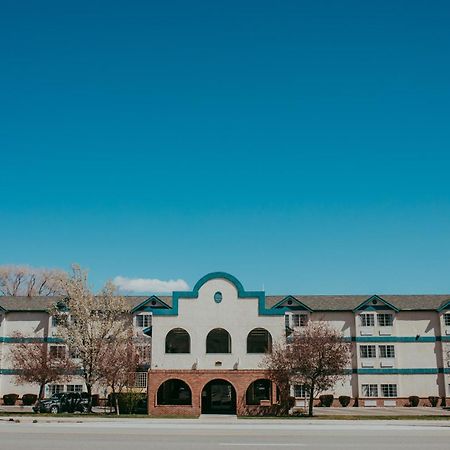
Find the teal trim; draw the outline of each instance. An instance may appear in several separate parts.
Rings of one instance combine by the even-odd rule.
[[[5,343],[41,343],[45,342],[50,343],[61,343],[64,341],[60,338],[52,337],[39,338],[35,337],[0,337],[0,343],[4,342]]]
[[[448,335],[443,335],[445,336],[441,336],[441,340],[444,342],[450,342],[450,336]]]
[[[405,369],[395,368],[365,368],[361,369],[353,369],[353,373],[362,374],[391,374],[406,375],[435,374],[442,373],[446,370],[442,368],[409,368]]]
[[[233,276],[225,272],[213,272],[202,277],[195,285],[192,291],[174,291],[172,296],[173,300],[172,309],[156,309],[152,311],[154,315],[178,316],[179,299],[197,299],[198,297],[200,288],[207,282],[213,279],[225,279],[234,285],[238,292],[238,299],[254,298],[258,299],[258,315],[279,316],[284,315],[286,311],[289,311],[289,308],[280,308],[276,309],[272,308],[266,308],[265,303],[265,291],[246,291],[240,281]]]
[[[312,309],[308,306],[290,294],[289,296],[288,296],[284,298],[273,306],[272,305],[272,309],[276,309],[279,308],[284,307],[297,310],[298,309],[302,309],[307,311],[312,312]],[[285,304],[292,300],[293,305],[287,305]]]
[[[400,311],[398,308],[377,295],[374,295],[369,298],[356,307],[353,311],[354,312],[364,309],[366,309],[366,307],[372,307],[373,309],[373,305],[369,305],[369,302],[373,302],[374,301],[383,303],[386,306],[390,309],[394,310],[394,311],[398,312]]]
[[[131,310],[131,313],[134,313],[138,311],[143,311],[152,312],[156,309],[160,309],[161,308],[166,309],[170,309],[170,306],[155,295],[152,295]],[[148,304],[152,302],[156,302],[156,304],[154,305]]]
[[[359,336],[350,338],[352,341],[361,342],[433,342],[440,341],[442,337],[440,336],[419,336],[421,337],[413,336]]]
[[[446,303],[442,304],[437,310],[439,312],[441,312],[445,310],[450,309],[450,298]]]

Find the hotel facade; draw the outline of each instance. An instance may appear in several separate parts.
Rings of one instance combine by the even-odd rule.
[[[136,336],[152,343],[149,365],[136,374],[136,387],[147,391],[149,415],[176,415],[196,416],[202,413],[265,414],[278,402],[277,388],[268,378],[262,364],[263,358],[275,342],[285,342],[290,334],[299,331],[310,321],[324,321],[340,332],[345,339],[352,343],[352,366],[348,368],[346,377],[330,391],[335,397],[348,396],[361,407],[406,405],[411,394],[420,397],[422,405],[429,404],[428,397],[433,396],[450,401],[450,295],[267,295],[262,291],[249,291],[231,274],[216,271],[201,278],[190,292],[174,292],[169,296],[126,297],[132,314]],[[59,297],[0,297],[0,396],[11,393],[23,394],[37,392],[37,386],[15,384],[15,371],[10,367],[9,350],[21,339],[46,342],[50,351],[57,351],[63,344],[56,338],[56,325],[49,312]],[[75,377],[68,384],[47,386],[47,396],[55,392],[84,390],[82,379]],[[302,385],[291,386],[298,407],[303,405],[306,393]]]

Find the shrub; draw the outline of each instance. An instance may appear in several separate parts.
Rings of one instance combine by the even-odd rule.
[[[326,394],[328,395],[323,395],[319,396],[320,402],[320,406],[325,407],[331,407],[332,404],[334,399],[334,396],[330,394]]]
[[[119,409],[120,414],[147,414],[147,398],[146,394],[131,392],[126,392],[128,393],[114,394],[118,397]],[[113,394],[108,394],[108,406],[113,407],[115,406],[115,400]]]
[[[409,406],[413,407],[417,407],[419,404],[420,398],[417,396],[409,396]]]
[[[428,398],[431,406],[434,407],[436,407],[438,405],[439,397],[435,396],[429,396]]]
[[[34,404],[37,400],[37,395],[35,394],[24,394],[22,397],[22,402],[24,406],[30,406]]]
[[[3,401],[4,405],[11,406],[15,405],[17,400],[19,397],[19,395],[17,394],[5,394],[3,397]]]
[[[92,407],[98,407],[99,405],[99,394],[93,394],[91,397],[91,403]]]
[[[351,398],[348,396],[339,396],[339,401],[342,407],[346,407],[350,404]]]
[[[446,398],[445,396],[441,398],[441,407],[445,407],[447,406],[446,403]]]

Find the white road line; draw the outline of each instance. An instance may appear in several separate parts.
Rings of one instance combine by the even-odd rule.
[[[306,446],[306,444],[294,443],[219,443],[220,446],[246,446],[265,447],[263,446],[270,447],[288,446],[291,447],[302,447]]]

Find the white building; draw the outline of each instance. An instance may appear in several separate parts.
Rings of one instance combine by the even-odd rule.
[[[366,295],[310,296],[289,294],[273,296],[260,291],[246,291],[236,277],[218,271],[201,278],[190,292],[173,292],[171,296],[128,297],[137,332],[152,336],[151,368],[148,373],[148,412],[153,415],[178,414],[195,416],[202,412],[226,412],[244,414],[262,414],[277,402],[277,388],[268,380],[261,365],[262,359],[274,341],[283,341],[293,329],[304,326],[308,321],[324,320],[335,327],[353,344],[354,354],[348,377],[331,392],[336,397],[345,395],[358,400],[359,406],[404,405],[410,395],[418,395],[425,404],[429,396],[450,398],[450,372],[448,353],[450,342],[450,295]],[[8,350],[15,342],[14,335],[17,331],[28,338],[43,340],[51,346],[60,345],[53,335],[52,319],[48,312],[56,298],[41,298],[0,297],[0,397],[11,392],[22,394],[36,391],[35,387],[14,385],[14,373],[8,364]],[[83,389],[82,380],[75,378],[65,386],[50,386],[47,391]],[[294,391],[297,398],[306,394],[300,385]],[[145,376],[141,374],[138,381],[145,385]]]

